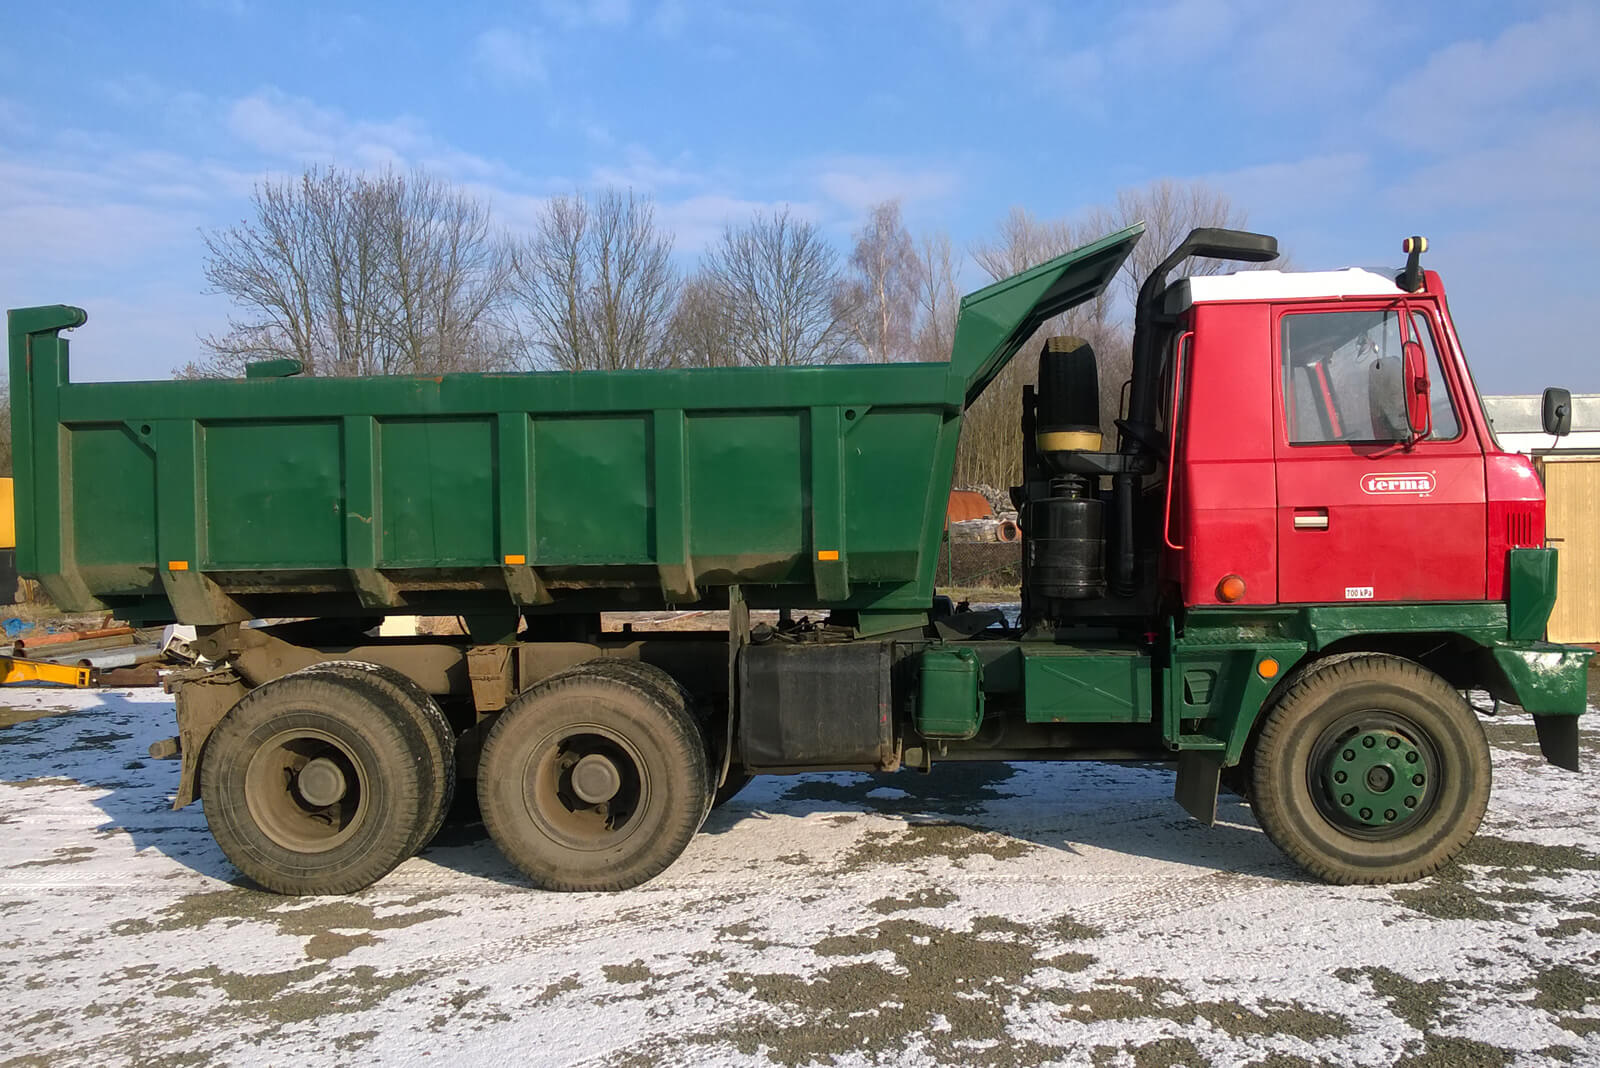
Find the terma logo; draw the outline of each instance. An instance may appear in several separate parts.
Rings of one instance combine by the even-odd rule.
[[[1436,487],[1436,480],[1432,472],[1398,472],[1365,475],[1361,481],[1362,492],[1371,495],[1391,495],[1395,494],[1424,496],[1432,493]]]

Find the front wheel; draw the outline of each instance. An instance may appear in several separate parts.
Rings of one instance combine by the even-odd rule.
[[[1456,855],[1473,836],[1485,812],[1491,785],[1490,753],[1483,729],[1467,702],[1439,676],[1408,660],[1381,654],[1362,654],[1311,667],[1281,695],[1267,714],[1255,748],[1252,805],[1264,832],[1295,861],[1324,881],[1341,884],[1405,882],[1428,876]]]

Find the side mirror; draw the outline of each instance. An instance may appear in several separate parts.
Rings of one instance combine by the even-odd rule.
[[[1405,341],[1403,348],[1403,377],[1405,396],[1406,415],[1413,441],[1424,439],[1431,433],[1431,413],[1430,392],[1425,351],[1418,341]]]
[[[1568,390],[1550,386],[1543,391],[1542,406],[1542,425],[1545,432],[1554,436],[1565,436],[1571,431],[1572,408],[1571,395]]]

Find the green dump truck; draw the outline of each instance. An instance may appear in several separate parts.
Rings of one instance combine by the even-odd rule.
[[[301,377],[293,360],[261,363],[240,380],[72,384],[64,332],[86,321],[72,306],[26,308],[9,313],[19,568],[65,609],[195,625],[197,666],[176,676],[178,807],[198,799],[226,856],[259,885],[284,893],[346,893],[373,883],[432,839],[461,779],[472,779],[493,840],[538,887],[621,890],[653,877],[680,855],[713,807],[759,772],[922,769],[944,760],[1161,760],[1175,763],[1177,801],[1209,821],[1225,776],[1249,795],[1266,832],[1313,873],[1335,882],[1412,880],[1444,864],[1473,834],[1489,799],[1489,749],[1462,690],[1478,687],[1532,711],[1546,756],[1575,769],[1588,653],[1541,640],[1555,592],[1555,553],[1544,545],[1542,492],[1525,460],[1500,452],[1477,401],[1437,278],[1411,259],[1404,272],[1263,272],[1167,281],[1185,256],[1270,260],[1273,239],[1231,231],[1197,230],[1146,282],[1138,305],[1133,373],[1116,443],[1101,440],[1096,356],[1078,339],[1050,339],[1023,399],[1023,484],[1012,489],[1025,534],[1021,618],[965,609],[935,595],[935,566],[963,414],[1048,319],[1104,291],[1144,231],[1137,225],[964,298],[949,363],[336,379]],[[600,613],[670,607],[726,611],[726,630],[638,634],[603,630]],[[375,638],[387,615],[457,616],[460,636]]]

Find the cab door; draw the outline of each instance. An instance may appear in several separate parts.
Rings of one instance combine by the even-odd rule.
[[[1482,449],[1464,413],[1463,394],[1439,357],[1445,335],[1427,301],[1385,301],[1275,307],[1276,471],[1279,602],[1296,603],[1482,600],[1486,596],[1484,474]],[[1409,339],[1422,344],[1428,368],[1431,424],[1427,435],[1408,445],[1403,392],[1403,343]]]

